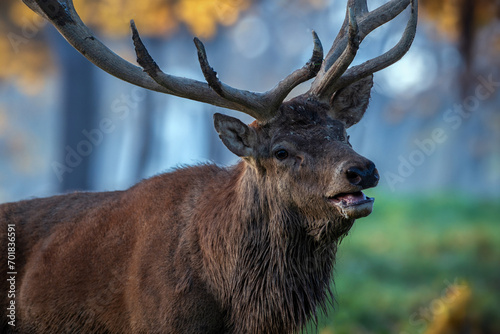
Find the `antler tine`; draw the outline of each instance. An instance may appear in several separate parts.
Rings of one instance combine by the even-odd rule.
[[[373,59],[371,59],[361,64],[348,69],[331,87],[331,91],[334,92],[353,83],[389,66],[401,59],[409,49],[415,36],[418,18],[418,7],[417,0],[411,0],[411,11],[410,18],[406,26],[403,34],[400,40],[393,48],[381,55]]]
[[[273,89],[269,90],[266,94],[271,105],[277,108],[290,92],[294,88],[299,84],[308,80],[316,76],[322,65],[323,59],[323,48],[319,38],[315,31],[312,31],[314,46],[312,56],[308,62],[300,69],[293,72],[277,84]]]
[[[358,49],[360,41],[358,27],[355,14],[356,10],[354,7],[348,8],[349,30],[347,40],[347,45],[343,52],[323,75],[321,80],[319,80],[317,85],[313,86],[310,91],[311,94],[321,97],[331,95],[330,88],[332,82],[334,82],[345,72],[355,57]]]
[[[360,37],[362,41],[370,32],[374,30],[378,27],[392,20],[404,10],[410,4],[411,0],[391,0],[363,16],[360,19],[359,25],[360,29]]]
[[[209,64],[204,45],[198,38],[194,38],[194,42],[198,52],[199,63],[205,78],[208,84],[217,94],[223,98],[246,107],[248,109],[251,116],[259,120],[264,120],[271,117],[274,111],[265,103],[262,93],[256,93],[244,90],[239,90],[221,82],[217,77],[217,73]]]
[[[346,17],[340,31],[327,55],[319,72],[311,86],[310,93],[318,96],[323,99],[328,99],[335,91],[348,85],[390,65],[400,59],[407,51],[413,40],[415,33],[417,17],[417,9],[416,0],[392,0],[372,11],[367,10],[366,0],[349,0]],[[411,16],[401,40],[395,47],[381,56],[349,69],[347,69],[350,63],[342,66],[345,72],[333,76],[328,73],[338,67],[341,59],[345,59],[344,54],[350,54],[347,50],[352,49],[351,34],[351,30],[352,12],[354,11],[358,29],[358,45],[372,31],[383,24],[388,22],[401,13],[412,2],[412,9]],[[349,29],[349,36],[345,33]]]
[[[351,25],[349,24],[352,14],[358,22],[364,14],[368,12],[366,0],[349,0],[347,6],[345,18],[342,26],[331,47],[324,60],[323,65],[318,74],[315,80],[316,81],[320,80],[328,70],[337,60],[345,50],[348,44],[348,38],[346,38],[346,31],[347,33]],[[359,41],[362,41],[361,34]],[[359,31],[359,24],[357,21],[358,27]]]

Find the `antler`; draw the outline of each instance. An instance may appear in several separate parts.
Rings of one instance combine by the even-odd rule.
[[[417,20],[417,0],[392,0],[369,13],[365,0],[349,0],[346,17],[343,25],[324,61],[322,47],[318,37],[313,30],[314,49],[311,59],[301,68],[292,73],[267,92],[259,93],[236,89],[221,82],[217,77],[217,73],[210,67],[203,44],[196,37],[194,41],[198,52],[199,61],[207,83],[191,79],[169,75],[161,71],[148,52],[141,40],[133,20],[131,26],[138,64],[143,68],[137,67],[116,54],[99,41],[81,20],[74,8],[72,0],[23,0],[32,10],[49,20],[75,49],[97,66],[116,77],[133,84],[147,89],[190,99],[246,113],[263,122],[273,117],[282,102],[294,87],[316,76],[308,93],[322,100],[329,100],[334,92],[344,87],[392,64],[401,58],[408,50],[415,35]],[[396,46],[382,55],[357,66],[348,68],[355,56],[360,43],[368,34],[379,26],[391,20],[407,7],[411,1],[411,16],[402,38]]]
[[[335,92],[388,66],[402,58],[412,44],[416,31],[418,13],[417,0],[392,0],[369,13],[365,0],[349,0],[345,19],[342,27],[324,61],[321,68],[311,86],[309,93],[316,96],[322,100],[329,100]],[[411,11],[410,18],[401,39],[393,48],[381,55],[356,66],[348,68],[353,59],[362,40],[372,31],[383,24],[389,22],[406,8],[411,2]]]
[[[114,76],[133,84],[147,89],[190,99],[218,106],[243,112],[261,121],[271,118],[291,90],[301,83],[314,77],[320,68],[323,56],[322,46],[315,32],[313,32],[314,48],[312,57],[306,65],[292,73],[270,90],[264,93],[257,93],[244,90],[239,90],[222,83],[217,79],[215,71],[209,66],[203,45],[199,40],[195,39],[201,67],[208,84],[200,81],[170,75],[163,73],[150,56],[140,38],[134,23],[131,24],[138,62],[144,69],[138,67],[123,59],[108,48],[95,37],[91,31],[81,20],[74,8],[72,0],[23,0],[24,3],[34,11],[47,19],[53,24],[72,46],[94,64]]]

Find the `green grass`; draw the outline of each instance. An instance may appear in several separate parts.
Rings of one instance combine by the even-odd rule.
[[[444,313],[442,307],[451,305],[456,300],[446,296],[447,288],[454,283],[462,286],[466,285],[470,288],[471,296],[464,304],[465,314],[459,316],[462,328],[466,325],[470,330],[465,333],[500,333],[500,203],[446,196],[393,198],[378,194],[373,214],[356,222],[348,237],[341,244],[338,255],[335,276],[336,305],[334,310],[330,310],[329,317],[320,317],[318,333],[425,333],[434,321],[434,315]]]

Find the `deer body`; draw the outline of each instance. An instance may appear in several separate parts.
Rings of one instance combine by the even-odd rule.
[[[287,333],[303,324],[293,322],[292,316],[304,322],[310,315],[312,306],[325,300],[333,258],[334,243],[323,250],[319,260],[312,251],[320,245],[302,235],[309,242],[296,258],[290,258],[287,249],[274,249],[267,231],[261,228],[270,221],[262,211],[258,218],[251,212],[239,212],[239,207],[248,205],[238,192],[244,191],[238,186],[242,165],[227,171],[210,165],[178,171],[148,180],[125,192],[113,193],[81,193],[2,206],[2,213],[19,226],[27,226],[16,231],[20,235],[18,257],[25,260],[18,264],[19,270],[18,320],[20,333],[69,333],[79,330],[84,333]],[[312,286],[302,287],[292,273],[280,272],[279,266],[298,268],[309,258],[327,265],[310,269],[308,281]],[[293,316],[286,303],[299,297],[310,306],[294,305]],[[43,218],[44,226],[36,227],[37,221],[28,217]],[[293,291],[298,287],[311,290],[309,296],[303,291]],[[14,212],[21,207],[26,210],[21,216]],[[243,313],[243,320],[230,315]],[[273,278],[284,286],[274,286]],[[23,244],[23,238],[31,238],[29,243]],[[244,281],[239,281],[238,276],[244,276]],[[36,236],[29,233],[36,229]]]
[[[365,0],[350,0],[344,24],[325,59],[319,39],[313,31],[314,49],[310,61],[265,93],[241,91],[221,83],[209,65],[202,42],[195,40],[201,66],[207,83],[168,75],[162,72],[147,51],[133,22],[131,26],[140,69],[114,54],[96,39],[76,14],[71,0],[22,0],[32,9],[52,22],[73,46],[94,63],[115,76],[142,87],[241,111],[257,119],[249,126],[235,118],[219,114],[214,115],[215,128],[226,147],[242,159],[240,163],[227,169],[209,165],[185,168],[148,179],[125,191],[102,193],[78,193],[0,205],[0,253],[4,258],[8,252],[7,226],[15,226],[16,236],[16,327],[10,324],[5,312],[0,319],[0,330],[10,333],[260,333],[277,334],[298,332],[331,300],[330,281],[337,247],[356,219],[370,215],[374,199],[365,196],[362,190],[376,186],[379,178],[375,165],[352,149],[346,129],[360,121],[367,108],[373,83],[373,73],[397,61],[408,49],[415,33],[417,18],[416,1],[394,0],[369,13]],[[396,46],[379,57],[349,68],[361,41],[369,32],[399,14],[411,2],[411,15],[402,38]],[[282,102],[295,86],[314,77],[310,90],[289,101]],[[0,301],[5,311],[12,298],[5,296]],[[10,281],[1,279],[0,288],[8,292]],[[7,266],[0,266],[1,277],[8,276]]]

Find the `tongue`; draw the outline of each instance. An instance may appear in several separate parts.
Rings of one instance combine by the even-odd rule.
[[[343,194],[335,196],[335,199],[342,202],[343,205],[347,205],[347,206],[359,204],[359,203],[364,201],[367,199],[363,192],[357,192],[355,193]]]

